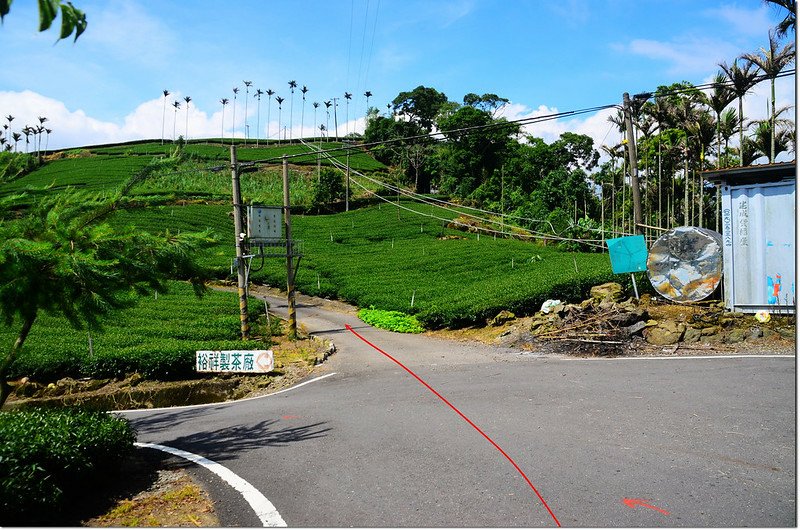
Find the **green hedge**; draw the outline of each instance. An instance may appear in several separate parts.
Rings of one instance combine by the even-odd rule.
[[[72,409],[42,409],[0,413],[0,525],[6,526],[65,525],[64,515],[75,501],[83,497],[102,477],[118,468],[121,458],[132,453],[136,433],[126,420],[103,413]]]

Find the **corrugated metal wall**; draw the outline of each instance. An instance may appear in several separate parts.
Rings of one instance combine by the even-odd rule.
[[[723,186],[722,220],[723,224],[724,281],[726,305],[729,309],[746,312],[753,312],[764,309],[774,313],[795,313],[795,258],[796,254],[795,229],[795,204],[796,180],[787,180],[774,183]]]

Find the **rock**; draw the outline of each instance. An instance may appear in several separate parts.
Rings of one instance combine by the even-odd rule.
[[[619,283],[613,282],[610,282],[590,288],[590,294],[591,298],[600,301],[609,300],[607,301],[617,302],[622,300],[624,296],[623,289]]]
[[[509,311],[503,310],[494,317],[489,323],[492,326],[499,326],[516,319],[516,315]]]
[[[753,326],[748,330],[746,334],[745,339],[750,341],[759,339],[764,336],[763,330],[757,326]]]
[[[643,333],[645,339],[648,343],[656,345],[670,345],[679,342],[682,338],[686,328],[684,324],[675,322],[670,320],[665,320],[656,326],[647,328]]]
[[[14,390],[15,395],[19,397],[32,397],[37,391],[41,391],[45,386],[33,382],[30,382],[27,378],[23,378]]]
[[[782,338],[787,339],[794,340],[796,335],[794,327],[780,327],[775,329]]]
[[[620,312],[616,314],[609,316],[607,320],[619,326],[624,326],[622,327],[630,326],[638,322],[647,320],[649,316],[645,310],[641,308],[633,308],[635,309]]]
[[[690,343],[697,342],[701,339],[702,335],[702,330],[697,328],[687,327],[684,333],[683,342]]]
[[[644,321],[640,321],[623,329],[627,336],[632,336],[637,334],[643,330],[648,327],[648,323]]]
[[[746,335],[745,330],[737,328],[730,330],[724,337],[723,342],[730,344],[735,344],[740,343],[744,341]]]
[[[721,332],[721,327],[719,326],[708,326],[710,327],[705,327],[701,329],[701,335],[704,336],[708,336],[715,335]]]

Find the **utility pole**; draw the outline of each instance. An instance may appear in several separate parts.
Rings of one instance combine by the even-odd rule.
[[[350,148],[349,145],[347,149],[346,162],[346,211],[349,212],[350,185]]]
[[[291,340],[297,338],[297,330],[295,300],[295,287],[293,265],[293,252],[291,234],[291,224],[289,182],[288,163],[287,155],[283,155],[282,165],[283,187],[283,197],[284,219],[286,243],[287,288],[288,321],[289,329],[288,335]]]
[[[238,168],[236,145],[230,145],[233,209],[235,232],[237,273],[238,281],[238,292],[240,311],[240,325],[242,340],[248,340],[250,329],[248,319],[247,294],[247,282],[244,258],[243,240],[245,235],[243,231],[242,214],[242,204]]]
[[[642,219],[641,202],[639,186],[637,160],[638,157],[636,148],[635,137],[632,120],[632,109],[629,95],[626,91],[623,95],[623,110],[628,141],[627,145],[628,149],[629,165],[631,180],[632,196],[633,204],[634,228],[635,232],[642,234]]]

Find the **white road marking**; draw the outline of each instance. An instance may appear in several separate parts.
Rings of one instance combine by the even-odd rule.
[[[154,408],[119,410],[108,411],[111,413],[130,413],[145,412],[176,411],[195,408],[225,405],[266,398],[294,390],[301,387],[337,374],[335,371],[309,380],[288,388],[272,393],[254,397],[237,400],[201,404],[181,406]]]
[[[169,453],[191,461],[206,468],[214,473],[240,493],[253,509],[264,527],[288,527],[273,504],[260,492],[248,482],[227,468],[218,463],[193,453],[167,446],[157,444],[136,442],[135,445],[139,447],[155,449]]]

